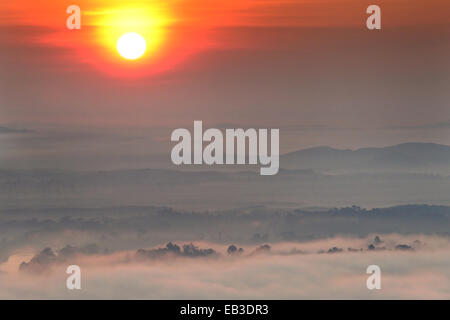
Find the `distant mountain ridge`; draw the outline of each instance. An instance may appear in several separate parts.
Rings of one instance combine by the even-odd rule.
[[[283,155],[281,159],[281,167],[291,169],[318,169],[327,170],[350,169],[383,169],[390,170],[413,169],[436,169],[441,170],[450,169],[450,146],[440,144],[428,143],[404,143],[399,145],[377,148],[363,148],[354,150],[348,149],[337,149],[324,146],[300,150]]]

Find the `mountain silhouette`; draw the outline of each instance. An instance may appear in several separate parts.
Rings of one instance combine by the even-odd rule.
[[[281,167],[292,169],[321,169],[326,170],[349,169],[402,170],[415,169],[432,170],[441,171],[450,169],[450,146],[431,143],[404,143],[397,145],[388,147],[376,148],[363,148],[354,150],[346,149],[336,149],[329,147],[318,147],[301,150],[289,153],[282,156],[281,163]]]

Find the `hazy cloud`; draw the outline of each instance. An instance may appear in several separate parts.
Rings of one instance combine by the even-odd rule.
[[[407,126],[391,126],[385,127],[386,129],[403,130],[414,130],[421,129],[425,130],[446,129],[450,129],[450,120],[446,120],[446,121],[437,122],[424,124]]]
[[[122,252],[106,255],[80,255],[76,261],[82,269],[82,291],[70,292],[64,288],[65,278],[65,268],[75,260],[47,264],[49,272],[42,276],[31,273],[18,274],[16,270],[0,274],[1,283],[0,298],[31,298],[98,299],[102,298],[157,299],[272,299],[330,298],[339,299],[378,299],[401,298],[448,299],[450,295],[450,243],[448,237],[416,235],[403,236],[394,235],[380,235],[389,248],[398,244],[413,243],[418,239],[422,244],[421,250],[401,252],[395,250],[354,252],[343,251],[335,254],[317,254],[320,248],[343,248],[349,246],[362,247],[374,241],[374,236],[367,238],[333,238],[303,243],[285,243],[271,244],[272,249],[270,254],[237,257],[223,255],[217,259],[151,259],[145,262],[132,260],[133,252]],[[382,291],[369,291],[366,287],[366,267],[371,264],[380,265],[382,272]],[[39,257],[46,261],[53,261],[57,255],[46,249]],[[202,243],[202,246],[211,246],[218,252],[225,252],[228,247]],[[172,242],[169,250],[179,251]]]
[[[29,133],[33,133],[34,131],[32,130],[17,128],[10,127],[0,126],[0,134],[14,134]]]

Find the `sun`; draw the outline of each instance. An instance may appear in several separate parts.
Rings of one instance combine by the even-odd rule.
[[[128,60],[135,60],[143,56],[146,51],[147,47],[146,41],[144,37],[138,33],[132,32],[122,34],[117,41],[117,50],[122,57]]]

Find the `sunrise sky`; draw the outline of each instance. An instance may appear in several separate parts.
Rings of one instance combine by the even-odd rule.
[[[427,141],[450,144],[448,131],[450,126],[449,91],[450,57],[449,4],[447,0],[417,1],[406,0],[384,1],[339,0],[245,0],[221,2],[212,0],[132,1],[103,0],[53,1],[11,0],[0,3],[0,125],[11,129],[39,130],[52,128],[95,129],[151,130],[165,128],[159,136],[152,135],[150,143],[166,142],[171,129],[182,126],[191,126],[194,120],[202,120],[209,126],[244,126],[281,128],[281,152],[316,145],[330,145],[338,147],[382,146],[408,141]],[[126,32],[138,32],[147,40],[147,50],[140,59],[129,61],[120,56],[116,49],[117,39]],[[369,4],[379,4],[382,10],[382,31],[370,31],[365,28],[366,9]],[[75,3],[82,9],[82,30],[66,29],[66,7]]]

